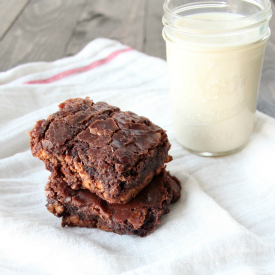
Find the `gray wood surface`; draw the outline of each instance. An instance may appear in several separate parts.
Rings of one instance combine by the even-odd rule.
[[[162,35],[162,19],[163,12],[162,7],[164,0],[38,0],[0,0],[0,71],[5,71],[20,64],[37,61],[51,61],[77,53],[89,42],[98,37],[105,37],[117,40],[147,54],[165,59],[165,45]],[[270,23],[272,34],[267,44],[257,109],[275,118],[275,14]],[[272,8],[275,13],[275,0],[272,0]]]
[[[144,29],[145,3],[146,0],[131,1],[127,0],[118,0],[114,1],[106,0],[102,0],[98,1],[94,0],[95,1],[86,1],[77,23],[73,31],[73,34],[68,44],[65,55],[70,55],[75,54],[81,50],[87,43],[96,38],[100,37],[104,37],[117,40],[142,52],[143,46]]]
[[[20,64],[35,61],[52,61],[64,56],[67,44],[72,35],[72,30],[76,24],[78,18],[83,5],[84,1],[80,0],[68,0],[64,1],[60,0],[31,0],[22,13],[9,30],[0,41],[0,71],[6,70]]]
[[[0,27],[0,39],[1,39],[13,24],[20,15],[29,2],[28,0],[19,0],[21,1],[15,0],[0,0],[0,18],[1,22]]]
[[[166,57],[165,44],[162,35],[163,24],[162,23],[163,10],[162,6],[164,1],[158,0],[148,0],[147,3],[146,12],[146,16],[144,26],[144,42],[143,51],[148,54],[154,56],[159,57],[165,59]]]
[[[258,104],[257,109],[264,113],[265,113],[275,118],[275,0],[273,0],[272,4],[273,16],[270,22],[271,35],[267,43],[263,67],[261,82],[259,91]]]

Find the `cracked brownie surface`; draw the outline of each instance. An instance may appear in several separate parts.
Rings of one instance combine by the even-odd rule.
[[[49,211],[55,215],[62,218],[62,226],[73,226],[97,228],[107,231],[111,231],[120,234],[128,234],[137,235],[142,237],[146,236],[156,229],[157,225],[161,223],[160,217],[164,214],[169,213],[168,206],[179,199],[181,186],[177,178],[173,177],[163,169],[159,175],[154,178],[136,197],[126,204],[110,204],[88,190],[74,190],[63,180],[63,176],[60,172],[56,171],[51,175],[45,188],[48,204],[46,205]]]
[[[30,133],[30,143],[33,156],[37,157],[45,162],[46,168],[53,173],[59,169],[62,173],[64,179],[72,189],[88,189],[110,203],[118,203],[125,204],[138,194],[151,181],[154,176],[159,174],[164,164],[172,159],[168,154],[170,145],[165,131],[146,118],[130,112],[123,112],[118,108],[103,102],[95,103],[88,98],[84,99],[78,98],[67,100],[59,105],[59,111],[51,115],[45,120],[38,121]]]

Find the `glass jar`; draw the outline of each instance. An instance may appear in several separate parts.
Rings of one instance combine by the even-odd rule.
[[[268,24],[272,14],[270,1],[266,0],[185,0],[166,0],[164,4],[163,28],[163,36],[166,42],[167,59],[169,74],[169,81],[174,132],[177,140],[183,147],[196,154],[204,156],[220,156],[230,154],[243,148],[248,141],[253,130],[257,99],[265,47],[266,42],[270,35]]]

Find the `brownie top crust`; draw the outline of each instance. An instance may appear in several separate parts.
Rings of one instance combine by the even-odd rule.
[[[164,212],[169,204],[175,202],[179,199],[181,187],[179,180],[171,175],[163,169],[159,175],[155,176],[148,186],[143,189],[136,197],[126,204],[110,204],[87,190],[72,190],[63,179],[58,172],[53,172],[45,189],[47,198],[57,197],[58,201],[65,205],[70,209],[76,209],[82,213],[81,216],[85,219],[89,219],[89,215],[98,215],[105,219],[110,219],[115,223],[122,224],[128,222],[136,229],[140,228],[145,223],[146,214],[153,209],[157,209]],[[60,213],[54,212],[58,216],[66,215],[66,211]]]
[[[38,121],[30,133],[31,141],[30,143],[33,155],[42,159],[51,156],[58,156],[65,155],[71,158],[78,157],[86,165],[96,162],[101,161],[115,167],[116,171],[121,172],[125,171],[134,166],[140,158],[140,155],[148,154],[149,151],[164,143],[169,143],[165,131],[146,118],[135,114],[131,112],[123,112],[118,108],[103,102],[95,103],[88,98],[83,99],[77,98],[75,99],[70,99],[59,105],[59,111],[49,116],[48,119]]]

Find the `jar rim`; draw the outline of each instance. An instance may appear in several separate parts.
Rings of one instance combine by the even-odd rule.
[[[256,25],[261,22],[265,21],[269,21],[272,15],[271,4],[269,0],[261,0],[262,4],[259,6],[259,1],[252,0],[248,0],[244,2],[248,2],[257,5],[259,8],[261,5],[261,10],[252,14],[248,16],[244,15],[238,18],[227,18],[226,20],[222,19],[215,19],[215,21],[218,25],[221,22],[225,22],[229,23],[234,21],[235,22],[254,22]],[[182,16],[175,12],[176,9],[172,10],[167,6],[172,0],[165,0],[163,7],[164,12],[163,21],[163,25],[172,25],[169,19],[173,18],[175,20],[180,19],[184,19],[188,26],[196,25],[194,23],[206,24],[213,20],[198,18],[194,18],[186,16]],[[200,4],[205,7],[225,7],[229,5],[225,2],[206,1],[208,2],[198,2],[186,4],[178,7],[186,7],[186,9],[192,9],[196,4]],[[233,28],[234,30],[239,29],[237,27]],[[233,24],[236,26],[243,24]],[[229,31],[229,29],[226,30]],[[243,0],[238,0],[241,1]]]

